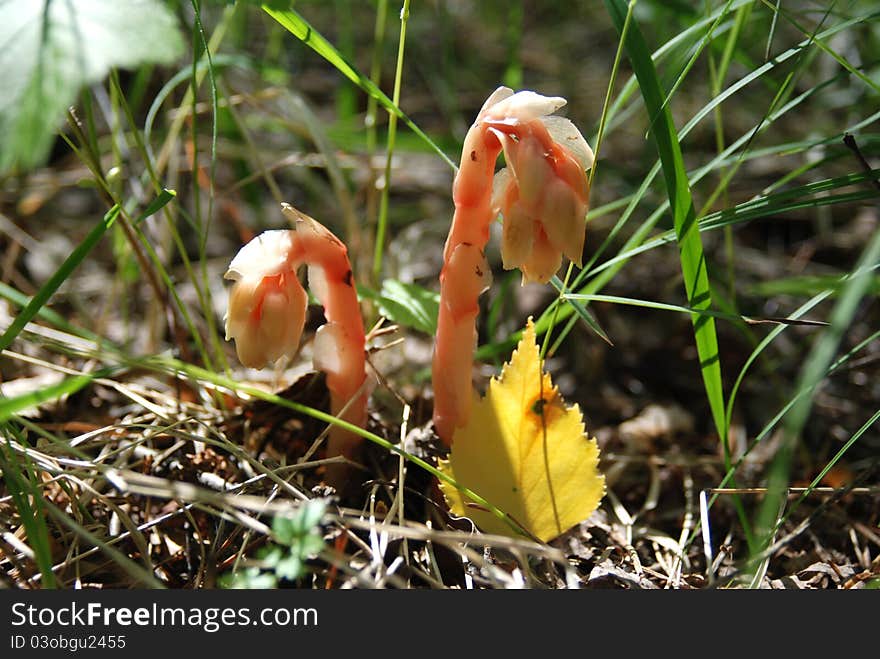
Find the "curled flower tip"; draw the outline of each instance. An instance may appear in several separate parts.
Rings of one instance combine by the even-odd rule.
[[[478,116],[478,121],[494,120],[510,124],[518,122],[525,122],[549,115],[563,107],[567,103],[566,99],[559,97],[548,97],[529,90],[524,90],[514,93],[512,89],[503,86],[496,89],[484,104]]]
[[[307,266],[310,288],[323,307],[327,322],[318,329],[314,346],[313,361],[316,368],[326,373],[327,386],[331,395],[331,413],[352,424],[362,427],[366,424],[368,388],[366,383],[365,334],[350,263],[345,245],[323,225],[288,204],[282,204],[282,212],[296,227],[291,230],[267,231],[245,245],[231,263],[225,278],[234,280],[226,318],[226,338],[235,340],[238,357],[245,366],[260,368],[282,356],[292,356],[296,353],[303,330],[307,304],[307,294],[297,278],[297,268]],[[352,459],[361,442],[357,434],[334,425],[329,432],[328,456],[343,455]]]

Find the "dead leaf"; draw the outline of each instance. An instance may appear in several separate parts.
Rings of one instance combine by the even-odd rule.
[[[604,476],[598,472],[599,451],[596,441],[586,435],[582,416],[577,405],[567,406],[548,375],[544,373],[536,342],[533,322],[529,319],[526,330],[509,363],[504,366],[500,378],[492,378],[486,397],[475,401],[468,424],[456,430],[449,459],[439,464],[442,471],[505,512],[536,538],[547,542],[585,519],[596,509],[605,489]],[[484,531],[507,535],[516,534],[511,527],[490,512],[465,501],[460,491],[451,485],[440,483],[453,515],[469,517]]]
[[[620,437],[631,450],[643,452],[652,452],[654,440],[666,437],[672,437],[677,434],[691,432],[694,427],[693,416],[687,411],[677,405],[668,405],[650,404],[639,415],[620,424],[619,429]]]

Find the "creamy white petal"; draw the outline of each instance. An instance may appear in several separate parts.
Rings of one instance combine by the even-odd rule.
[[[520,121],[527,121],[548,115],[563,107],[567,101],[561,97],[548,97],[528,90],[518,92],[491,106],[486,113],[486,118],[493,119],[514,118]]]
[[[315,337],[313,347],[313,364],[316,369],[327,373],[340,374],[344,363],[343,354],[345,343],[344,331],[337,323],[327,323],[318,328]]]
[[[509,168],[504,167],[495,174],[493,181],[492,203],[492,212],[497,215],[502,210],[504,203],[504,198],[506,195],[508,186],[511,180],[511,174]]]
[[[259,278],[277,274],[288,269],[287,260],[295,239],[295,232],[291,230],[271,230],[262,233],[243,246],[233,259],[225,275],[226,279],[237,280],[243,277],[255,277]]]
[[[484,103],[477,116],[477,121],[479,121],[488,111],[491,107],[504,100],[514,95],[514,91],[506,86],[499,86],[487,99]]]
[[[532,250],[534,231],[534,220],[522,208],[517,202],[510,207],[506,209],[502,230],[502,240],[501,251],[503,268],[507,270],[520,267],[527,261]]]
[[[568,118],[557,116],[546,116],[541,119],[555,141],[569,150],[584,170],[590,169],[594,161],[594,155],[593,151],[577,127]]]
[[[550,182],[546,189],[542,204],[541,219],[542,225],[549,241],[552,246],[576,263],[580,264],[582,255],[585,231],[584,227],[586,208],[577,195],[566,183],[558,179]]]
[[[555,178],[553,170],[546,157],[543,145],[531,136],[515,142],[509,139],[505,145],[505,156],[516,180],[519,190],[519,198],[526,210],[533,213],[537,213],[545,189],[549,182]]]
[[[326,306],[328,297],[328,285],[325,272],[321,267],[309,265],[307,269],[308,283],[310,290],[314,296],[322,306]]]
[[[546,284],[559,269],[562,261],[562,255],[550,243],[537,223],[530,256],[521,268],[523,275],[522,284],[534,282]]]

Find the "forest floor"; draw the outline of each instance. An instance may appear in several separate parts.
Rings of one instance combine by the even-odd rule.
[[[43,315],[28,324],[0,361],[4,399],[47,391],[85,372],[89,383],[16,412],[12,426],[5,415],[4,481],[0,488],[0,581],[13,588],[40,588],[48,579],[37,558],[44,552],[60,587],[126,588],[136,586],[210,588],[234,583],[309,588],[694,588],[754,586],[777,589],[877,587],[880,576],[880,435],[873,422],[847,444],[875,412],[880,395],[880,317],[875,282],[842,332],[837,355],[854,354],[823,379],[789,465],[790,491],[773,544],[758,558],[753,532],[768,473],[785,435],[774,421],[791,400],[807,355],[826,325],[788,323],[742,379],[729,427],[731,477],[706,394],[689,314],[598,301],[588,306],[611,343],[579,321],[544,363],[566,401],[579,404],[589,435],[597,439],[608,491],[594,515],[549,543],[482,534],[468,520],[450,517],[433,475],[368,441],[344,493],[324,485],[323,422],[270,399],[224,385],[228,380],[325,412],[329,397],[323,377],[311,371],[311,338],[323,319],[320,307],[311,306],[302,349],[292,363],[263,371],[242,368],[221,333],[227,295],[222,275],[236,251],[259,230],[285,227],[277,202],[290,201],[348,239],[358,283],[375,292],[387,278],[435,291],[451,211],[452,168],[417,144],[404,126],[393,161],[388,240],[381,279],[371,278],[373,215],[384,161],[381,144],[371,157],[358,136],[366,102],[356,95],[351,120],[340,119],[340,74],[290,36],[279,64],[296,74],[275,86],[268,68],[230,68],[220,89],[230,108],[222,125],[212,168],[210,103],[203,101],[195,125],[201,162],[195,171],[185,135],[171,154],[165,179],[184,208],[213,212],[196,278],[209,284],[200,290],[159,214],[145,224],[144,234],[165,264],[179,301],[159,297],[117,225],[64,283]],[[732,230],[701,233],[713,287],[723,304],[755,322],[716,321],[723,387],[729,393],[759,342],[830,282],[849,272],[880,225],[878,203],[855,201],[761,216]],[[49,164],[27,176],[6,179],[0,192],[0,283],[26,296],[34,295],[108,208],[86,168],[59,140]],[[413,14],[402,108],[456,160],[455,148],[483,100],[506,74],[504,47],[481,41],[472,17],[443,10],[441,29]],[[369,336],[370,364],[379,382],[371,398],[368,430],[434,465],[445,453],[430,424],[432,335],[388,318]],[[573,121],[595,131],[616,47],[616,33],[603,21],[592,27],[590,47],[551,10],[523,19],[521,85],[568,97]],[[772,135],[752,148],[806,139],[811,131],[830,138],[822,154],[771,155],[744,160],[714,208],[733,207],[776,185],[810,157],[835,156],[795,181],[804,183],[863,171],[862,162],[834,136],[848,125],[862,101],[843,108],[811,103],[775,124]],[[630,225],[607,248],[602,246],[623,211],[618,202],[634,192],[655,160],[641,106],[609,131],[600,158],[585,251],[620,250]],[[520,286],[519,273],[502,270],[497,246],[488,252],[496,283],[481,299],[480,345],[485,349],[473,372],[480,392],[511,353],[510,336],[557,298],[551,286]],[[634,255],[600,290],[605,295],[687,305],[675,242]],[[266,561],[274,546],[271,519],[310,500],[327,502],[301,537],[320,536],[288,579]],[[724,115],[727,141],[749,130],[766,109],[760,102],[776,79]],[[690,168],[711,160],[717,147],[710,120],[689,139],[684,155]],[[705,103],[688,83],[673,105],[680,126]],[[210,354],[222,354],[228,365],[203,361],[179,309],[188,308]],[[339,39],[332,9],[302,8],[325,37]],[[354,32],[353,58],[361,70],[369,70],[369,30]],[[184,249],[196,256],[201,235],[177,214]],[[0,328],[8,327],[22,306],[6,293],[0,301]],[[659,181],[643,195],[641,222],[665,197]],[[825,323],[839,297],[832,293],[804,316]],[[880,167],[878,140],[859,142],[870,166]],[[266,30],[267,19],[254,10],[239,30]],[[368,294],[363,296],[366,316],[376,323],[383,314]],[[797,42],[799,34],[780,28],[778,50]],[[468,42],[478,44],[466,54],[487,63],[459,69]],[[373,24],[372,9],[353,12],[352,21]],[[326,165],[330,158],[345,182],[343,194]],[[381,87],[391,89],[394,68],[387,66]],[[166,127],[187,107],[170,106]],[[693,186],[699,207],[710,188]],[[101,139],[108,144],[114,129],[103,125]],[[31,547],[41,528],[46,547]],[[14,462],[21,467],[14,483],[8,471]],[[432,48],[443,55],[433,71]],[[589,56],[591,67],[571,65]]]

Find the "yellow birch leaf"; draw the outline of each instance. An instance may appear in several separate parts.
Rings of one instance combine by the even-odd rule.
[[[474,401],[468,423],[455,431],[449,459],[439,464],[442,471],[507,514],[540,541],[549,541],[585,519],[596,509],[605,491],[604,476],[598,472],[599,451],[596,440],[587,437],[579,406],[566,406],[549,375],[543,372],[533,324],[530,318],[522,338],[500,377],[491,379],[486,397]],[[457,488],[442,481],[440,487],[453,514],[470,518],[485,532],[515,536],[512,528],[493,514],[469,502]]]

